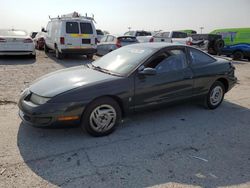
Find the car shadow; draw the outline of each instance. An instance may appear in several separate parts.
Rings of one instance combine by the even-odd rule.
[[[118,187],[143,187],[157,185],[169,186],[175,183],[181,186],[188,185],[211,187],[237,185],[249,182],[250,178],[249,174],[250,160],[249,138],[250,110],[246,108],[225,100],[219,109],[213,110],[205,110],[199,106],[188,103],[141,112],[126,118],[114,133],[105,137],[95,138],[81,131],[80,127],[53,129],[40,129],[31,127],[21,123],[18,133],[17,143],[21,156],[28,167],[36,174],[48,182],[62,187],[83,186]]]
[[[61,65],[65,67],[66,68],[74,66],[84,65],[85,64],[93,62],[95,60],[91,60],[86,57],[87,56],[75,55],[67,55],[62,59],[61,60],[56,58],[54,52],[50,51],[51,52],[45,53],[46,56],[56,63]]]
[[[0,56],[0,65],[17,65],[32,64],[36,62],[36,59],[32,58],[28,56]]]

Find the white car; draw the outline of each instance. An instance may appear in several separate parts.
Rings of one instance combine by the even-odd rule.
[[[178,31],[173,31],[169,32],[165,31],[167,32],[159,32],[154,35],[150,40],[150,42],[165,42],[174,43],[185,44],[189,45],[192,40],[192,38],[190,37],[188,37],[187,33],[182,32]]]
[[[18,30],[10,29],[12,30],[3,29],[1,30],[0,31],[0,55],[28,55],[35,59],[36,55],[35,46],[33,42],[33,41],[27,32],[22,30]]]
[[[137,38],[137,39],[140,43],[151,42],[150,40],[152,37],[154,33],[155,32],[146,31],[142,30],[139,30],[135,31],[129,31],[125,33],[124,32],[124,36],[133,36]]]
[[[56,52],[56,58],[60,59],[63,58],[64,54],[70,54],[87,55],[88,58],[92,59],[93,55],[97,52],[97,35],[95,27],[93,23],[93,18],[85,16],[81,16],[75,12],[73,14],[65,15],[61,17],[53,18],[48,23],[46,30],[41,30],[46,33],[45,38],[45,44],[44,49],[46,53],[51,49]]]
[[[99,43],[104,36],[104,34],[102,30],[98,29],[96,29],[97,34],[97,38],[98,42]]]

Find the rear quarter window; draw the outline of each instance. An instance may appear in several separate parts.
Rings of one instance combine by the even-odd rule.
[[[137,42],[137,41],[136,37],[119,37],[118,39],[122,42]]]
[[[79,34],[79,26],[77,22],[66,22],[66,33],[71,34]]]
[[[93,29],[91,24],[89,23],[80,23],[81,33],[84,34],[93,34]]]
[[[188,37],[186,33],[180,32],[173,32],[172,37],[173,38],[184,38]]]
[[[215,62],[215,59],[204,53],[196,49],[190,48],[189,48],[191,60],[192,65],[202,65],[211,63]]]

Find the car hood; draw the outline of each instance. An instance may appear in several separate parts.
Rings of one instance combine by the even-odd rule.
[[[84,86],[97,83],[115,79],[118,77],[116,76],[111,75],[101,72],[88,68],[84,66],[76,66],[78,67],[69,68],[57,71],[46,75],[42,77],[37,80],[31,85],[29,89],[31,92],[43,97],[53,97],[59,94],[75,88]]]

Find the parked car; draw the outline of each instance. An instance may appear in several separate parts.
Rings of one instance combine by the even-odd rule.
[[[98,29],[96,29],[97,34],[97,38],[98,42],[97,40],[98,44],[104,36],[104,32],[103,34],[102,30]]]
[[[221,54],[231,56],[236,60],[240,60],[244,58],[248,59],[250,62],[250,28],[232,28],[228,29],[218,29],[210,33],[214,34],[221,35],[225,43],[225,47],[221,50]]]
[[[150,42],[150,40],[152,36],[154,33],[155,32],[146,31],[142,30],[139,30],[135,31],[129,31],[125,33],[124,32],[124,36],[132,36],[136,37],[139,42],[141,43]]]
[[[220,105],[224,98],[224,94],[232,88],[237,80],[234,74],[235,69],[231,62],[227,60],[213,57],[197,49],[188,46],[166,43],[139,43],[120,48],[89,64],[84,65],[57,71],[41,77],[22,93],[18,105],[20,109],[19,113],[24,122],[31,125],[40,127],[47,126],[52,126],[56,123],[61,122],[81,122],[81,126],[90,134],[96,136],[102,136],[112,133],[116,127],[124,116],[135,111],[171,102],[195,97],[200,98],[204,101],[205,106],[210,109],[215,109]]]
[[[177,31],[173,31],[169,32],[167,31],[163,31],[165,32],[159,32],[154,35],[154,37],[153,35],[149,41],[150,42],[167,42],[183,44],[189,44],[192,39],[190,38],[192,37],[188,37],[188,34],[184,32]]]
[[[0,55],[28,55],[33,58],[37,57],[36,56],[35,46],[32,39],[31,38],[26,31],[20,30],[11,29],[9,30],[0,30]]]
[[[72,14],[71,16],[65,15],[61,17],[53,18],[49,21],[46,30],[41,30],[47,33],[45,36],[45,44],[44,48],[45,52],[49,52],[50,49],[54,50],[56,54],[56,58],[61,59],[63,58],[64,54],[70,54],[87,55],[88,59],[92,59],[94,54],[96,53],[97,43],[97,35],[95,27],[92,18],[81,16],[78,14]]]
[[[40,50],[44,49],[45,41],[44,37],[45,39],[45,33],[41,32],[38,32],[35,38],[33,39],[35,46],[36,49]]]
[[[138,43],[138,39],[137,41],[136,37],[130,36],[121,36],[108,35],[104,36],[99,44],[98,43],[97,50],[97,55],[104,55],[112,51],[124,46],[136,43]]]
[[[224,47],[224,42],[221,35],[213,34],[193,34],[192,36],[191,34],[192,41],[189,42],[189,45],[193,45],[192,46],[200,49],[209,53],[210,54],[214,55],[218,55],[221,54]]]
[[[30,35],[31,38],[34,39],[38,33],[39,32],[31,32]]]

